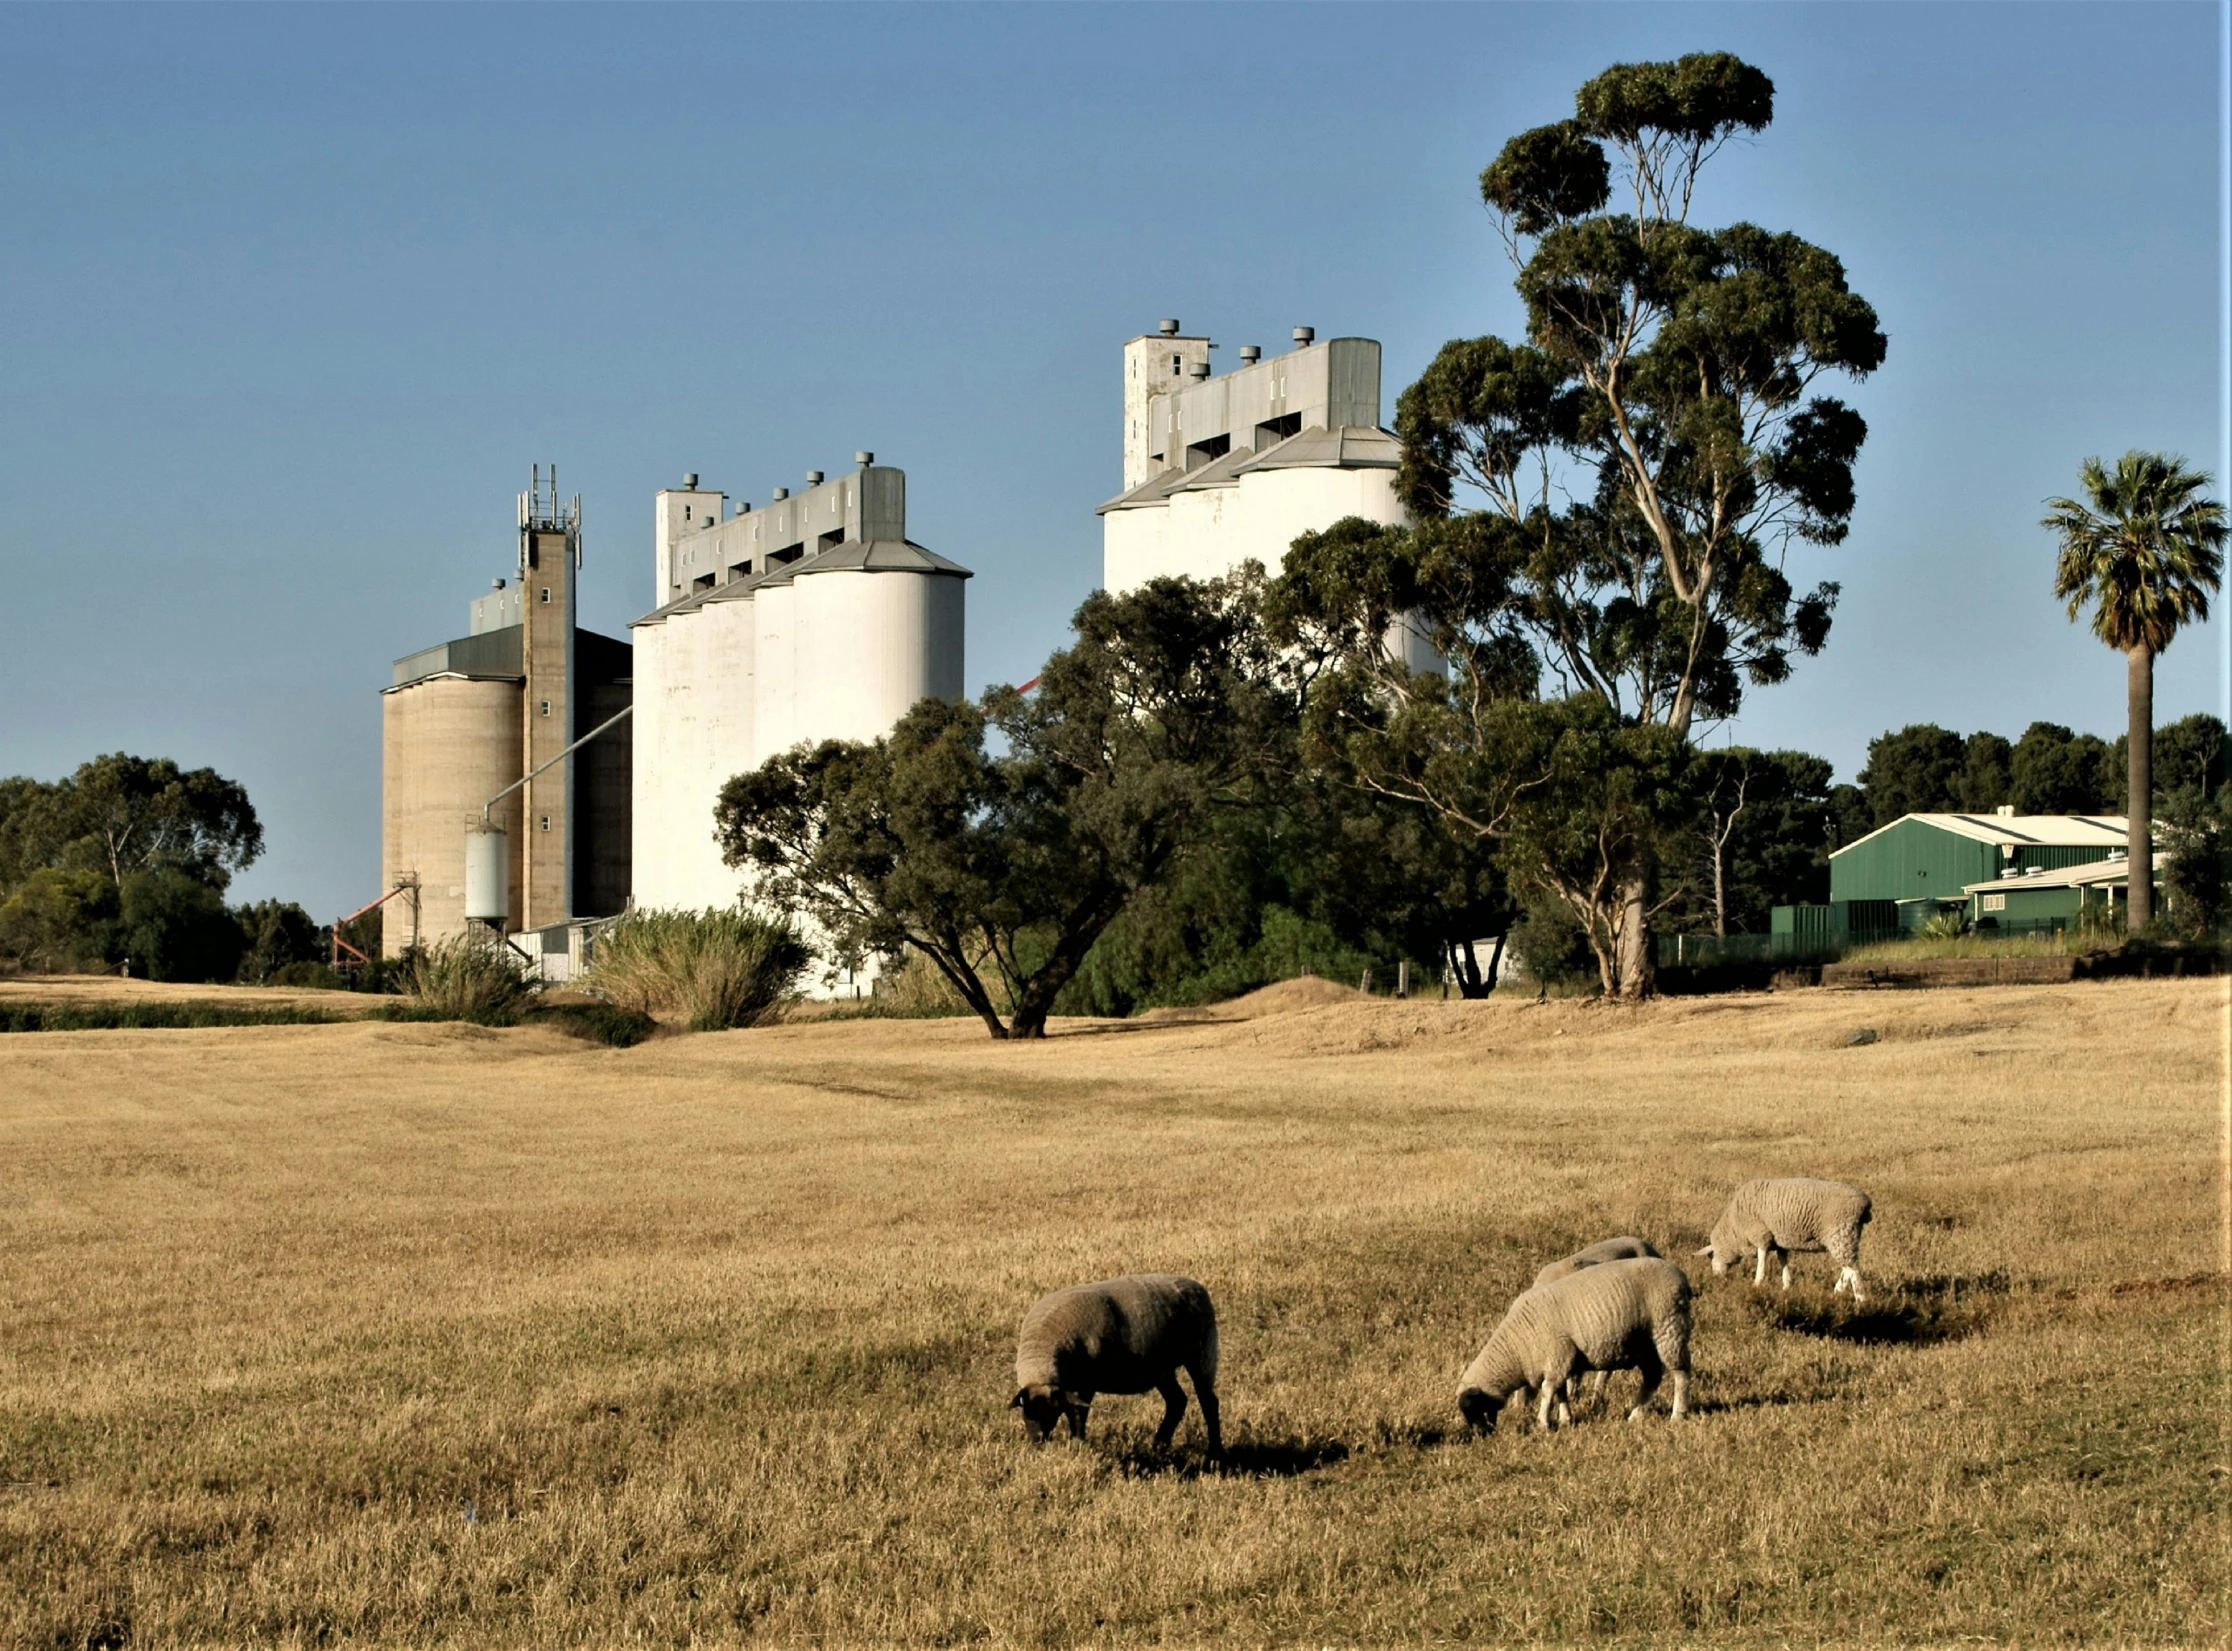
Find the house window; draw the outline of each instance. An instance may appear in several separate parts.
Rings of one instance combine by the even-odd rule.
[[[550,831],[550,816],[543,814],[540,818],[540,829],[544,832]]]
[[[548,604],[550,600],[550,588],[541,586],[539,596],[540,603]]]
[[[2006,896],[2003,892],[1999,894],[1986,894],[1982,896],[1982,909],[1987,912],[2004,912],[2006,908]]]
[[[551,704],[549,700],[545,699],[540,701],[540,716],[549,717],[551,710]]]

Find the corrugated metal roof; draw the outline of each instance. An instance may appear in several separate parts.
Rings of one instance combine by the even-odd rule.
[[[1095,513],[1162,505],[1176,491],[1233,485],[1239,477],[1256,471],[1292,468],[1398,468],[1401,455],[1400,441],[1392,433],[1375,427],[1348,425],[1336,429],[1316,428],[1304,430],[1261,451],[1239,448],[1192,470],[1168,469],[1098,507]]]
[[[1905,815],[1832,852],[1832,858],[1851,851],[1899,825],[1915,820],[1971,840],[1999,846],[2108,847],[2128,841],[2128,820],[2122,816],[2032,815],[2009,816],[1942,813],[1916,813]]]
[[[2129,860],[2119,856],[2076,866],[1995,879],[1962,885],[1964,894],[1988,893],[2023,888],[2079,887],[2105,883],[2115,884],[2128,882]],[[2154,875],[2159,882],[2172,855],[2158,851],[2153,860]]]
[[[1188,472],[1178,467],[1161,472],[1136,487],[1097,507],[1096,514],[1104,514],[1116,510],[1163,504],[1169,494],[1186,481]]]
[[[1348,425],[1333,429],[1307,429],[1254,456],[1254,461],[1241,467],[1240,473],[1283,468],[1316,467],[1349,469],[1368,468],[1398,468],[1401,456],[1400,441],[1391,433],[1379,428]]]
[[[939,573],[962,578],[974,577],[970,570],[911,541],[881,539],[869,541],[846,540],[817,554],[776,569],[754,581],[755,586],[781,585],[801,576],[840,571]]]

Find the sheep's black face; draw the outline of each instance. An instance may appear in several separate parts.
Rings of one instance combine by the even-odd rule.
[[[1460,1393],[1458,1401],[1460,1410],[1469,1426],[1478,1432],[1493,1431],[1501,1401],[1481,1390],[1467,1387]]]
[[[1051,1386],[1041,1385],[1021,1388],[1011,1401],[1011,1408],[1021,1408],[1027,1437],[1033,1444],[1044,1443],[1067,1412],[1067,1405],[1060,1390]]]

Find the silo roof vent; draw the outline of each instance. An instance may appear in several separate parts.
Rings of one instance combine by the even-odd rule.
[[[785,500],[789,497],[788,488],[779,486],[771,489],[771,499],[775,501]]]
[[[1177,336],[1180,330],[1180,321],[1175,318],[1165,318],[1158,323],[1160,333],[1165,336]]]
[[[853,455],[857,465],[864,469],[873,465],[875,461],[875,455],[872,451],[860,450]]]
[[[686,490],[696,490],[699,482],[699,476],[697,472],[684,473],[682,486]]]
[[[1190,376],[1197,380],[1206,380],[1210,375],[1211,369],[1209,363],[1205,361],[1197,361],[1190,364],[1187,370]]]
[[[1298,326],[1293,329],[1292,336],[1294,342],[1299,346],[1307,345],[1313,342],[1315,337],[1314,327]]]
[[[824,480],[824,473],[819,470],[811,470],[805,473],[805,479],[808,486],[819,486]]]

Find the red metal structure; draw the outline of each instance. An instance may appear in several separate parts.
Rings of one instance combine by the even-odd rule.
[[[342,930],[349,923],[383,906],[398,895],[408,892],[415,898],[419,885],[416,877],[399,883],[387,893],[335,921],[331,931],[331,966],[337,970],[343,966],[342,953],[347,952],[354,966],[368,966],[372,960],[366,953],[342,937]]]

